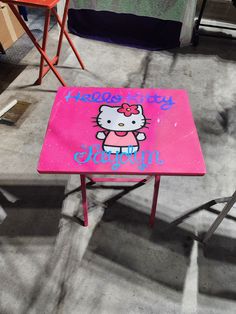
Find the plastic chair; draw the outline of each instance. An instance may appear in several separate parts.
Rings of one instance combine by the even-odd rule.
[[[47,74],[47,72],[51,69],[64,87],[66,84],[61,76],[58,72],[55,66],[58,63],[61,50],[63,35],[65,35],[83,70],[85,68],[83,63],[68,33],[65,28],[67,17],[69,5],[69,0],[66,0],[62,22],[56,11],[55,7],[59,0],[1,0],[2,2],[7,3],[26,32],[41,55],[40,67],[39,76],[35,83],[40,85],[43,77]],[[15,5],[21,5],[45,9],[45,20],[43,36],[42,46],[40,46],[35,37],[30,30],[20,15]],[[49,58],[46,52],[46,47],[51,14],[54,15],[61,29],[58,42],[57,52],[53,59]],[[46,62],[48,66],[44,66],[44,62]]]

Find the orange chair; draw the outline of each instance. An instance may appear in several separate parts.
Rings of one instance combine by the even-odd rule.
[[[63,35],[66,37],[80,64],[83,70],[85,68],[83,63],[73,43],[70,38],[68,33],[65,28],[67,17],[69,5],[69,0],[66,0],[62,22],[55,9],[55,7],[59,0],[0,0],[3,2],[8,4],[18,20],[24,29],[41,55],[40,67],[39,76],[35,84],[41,84],[43,78],[47,73],[51,69],[64,87],[66,84],[61,76],[58,72],[54,65],[58,63],[61,50]],[[36,7],[45,9],[45,20],[43,37],[42,46],[40,46],[35,37],[30,30],[20,15],[15,5],[23,5],[32,7]],[[46,53],[46,48],[50,18],[51,13],[55,16],[58,24],[60,25],[61,29],[59,37],[58,45],[56,54],[52,60],[50,60]],[[44,66],[44,62],[48,63]]]

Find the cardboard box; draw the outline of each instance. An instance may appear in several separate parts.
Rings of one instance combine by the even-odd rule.
[[[7,4],[3,3],[0,2],[0,48],[1,50],[5,50],[9,48],[19,37],[21,37],[24,32],[24,31],[21,25]]]

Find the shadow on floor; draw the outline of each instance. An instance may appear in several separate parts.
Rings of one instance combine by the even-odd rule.
[[[110,210],[106,210],[102,221],[98,226],[93,235],[89,248],[93,253],[98,254],[122,266],[160,283],[176,290],[182,291],[189,262],[189,258],[193,240],[189,237],[188,233],[178,228],[172,233],[167,234],[162,232],[166,227],[167,223],[157,218],[153,229],[148,226],[149,216],[146,214],[134,209],[131,203],[130,207],[115,203]]]
[[[157,215],[154,228],[148,227],[149,215],[137,209],[137,204],[131,202],[129,206],[116,202],[106,210],[102,220],[96,229],[89,244],[88,251],[123,267],[162,285],[177,291],[183,291],[190,262],[193,240],[190,233],[180,227],[168,230],[169,220]],[[61,208],[64,196],[64,186],[10,186],[4,188],[9,192],[17,196],[20,200],[13,205],[1,197],[0,202],[4,207],[8,215],[7,219],[0,227],[0,236],[14,237],[21,236],[57,236]],[[199,278],[198,287],[199,293],[224,299],[236,300],[236,259],[235,240],[227,236],[214,235],[207,246],[198,245],[198,266]],[[171,209],[165,208],[165,215],[171,213]],[[124,276],[125,272],[120,272],[118,276]],[[136,280],[131,275],[129,281]],[[117,267],[115,271],[120,271]],[[20,242],[15,243],[19,246]]]
[[[187,271],[189,266],[193,241],[190,233],[179,227],[169,230],[167,222],[157,217],[154,228],[150,228],[148,224],[150,216],[137,210],[132,206],[128,207],[116,202],[110,209],[105,211],[103,219],[96,229],[89,246],[90,251],[124,267],[161,284],[177,291],[183,291],[185,283]],[[208,246],[203,246],[199,244],[198,249],[199,293],[214,296],[225,299],[236,300],[236,261],[235,240],[229,237],[213,236]]]
[[[172,54],[177,58],[178,54],[201,55],[210,55],[217,56],[222,59],[228,61],[236,61],[236,40],[234,40],[229,37],[229,39],[218,38],[214,37],[210,37],[211,33],[215,36],[219,35],[220,36],[224,34],[225,33],[219,32],[209,32],[203,31],[204,36],[200,36],[199,43],[200,44],[196,47],[192,46],[188,46],[169,50],[167,51]],[[236,30],[235,32],[235,39],[236,37]]]
[[[26,67],[25,65],[1,63],[1,60],[0,62],[0,69],[1,67],[0,76],[0,83],[1,81],[0,88],[0,94],[5,90],[8,88],[8,87],[16,78]]]
[[[16,237],[19,236],[55,236],[58,232],[58,225],[60,217],[65,187],[63,186],[24,186],[0,186],[19,199],[14,203],[10,203],[0,192],[0,203],[6,212],[7,214],[7,218],[1,226],[0,229],[0,236]]]
[[[236,238],[232,238],[225,236],[214,234],[206,246],[199,245],[199,255],[198,259],[199,271],[199,293],[224,299],[236,300]]]

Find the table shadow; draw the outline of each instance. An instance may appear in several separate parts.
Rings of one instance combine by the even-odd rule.
[[[130,206],[126,206],[117,202],[113,205],[111,210],[107,209],[101,222],[95,230],[88,249],[94,253],[137,273],[161,284],[179,291],[183,290],[186,274],[189,263],[191,249],[193,241],[187,232],[178,228],[170,233],[163,232],[166,228],[167,223],[159,218],[156,218],[155,225],[152,229],[149,225],[149,215],[138,210]]]

